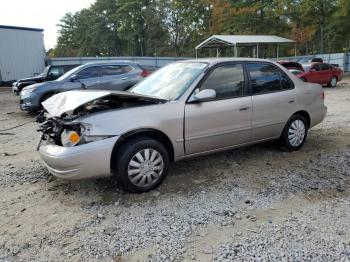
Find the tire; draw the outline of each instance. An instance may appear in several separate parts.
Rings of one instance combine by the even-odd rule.
[[[308,128],[307,122],[306,120],[302,115],[296,114],[291,117],[288,121],[283,131],[280,139],[281,141],[288,150],[289,151],[296,151],[300,149],[304,144],[307,136]],[[294,131],[294,136],[293,134]]]
[[[167,150],[163,144],[151,138],[145,137],[132,139],[123,144],[113,155],[112,162],[113,176],[124,190],[137,193],[147,192],[158,187],[166,177],[169,171],[169,155]]]
[[[329,87],[335,88],[337,85],[337,77],[333,76],[330,81],[327,85]]]

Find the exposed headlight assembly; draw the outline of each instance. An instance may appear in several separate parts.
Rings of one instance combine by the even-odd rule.
[[[38,147],[39,147],[42,141],[49,140],[53,141],[57,145],[68,147],[73,147],[78,145],[82,145],[88,143],[98,141],[112,137],[114,135],[95,135],[91,133],[92,129],[92,125],[90,124],[78,122],[70,122],[68,123],[61,119],[57,118],[52,118],[40,124],[40,128],[38,131],[42,132],[41,140]]]
[[[79,130],[72,130],[66,129],[62,131],[61,136],[61,141],[62,145],[66,147],[70,147],[75,146],[79,144],[84,144],[92,142],[98,141],[112,137],[113,136],[103,135],[91,135],[92,126],[89,124],[83,123],[79,123],[80,127]]]
[[[71,147],[77,145],[80,141],[81,140],[80,136],[76,131],[72,131],[64,130],[61,134],[61,142],[63,146],[67,147]]]

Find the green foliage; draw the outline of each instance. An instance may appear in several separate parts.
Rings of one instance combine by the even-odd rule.
[[[326,52],[343,52],[350,49],[350,31],[349,26],[350,0],[97,0],[93,5],[76,13],[67,13],[61,20],[59,26],[59,36],[56,48],[50,51],[50,55],[57,56],[192,56],[194,46],[213,34],[271,34],[291,38],[297,40],[298,54],[306,54]],[[262,46],[261,53],[267,56],[274,56],[274,46]],[[283,46],[280,51],[285,54],[292,54],[292,48],[288,46]],[[242,49],[242,54],[250,55]]]

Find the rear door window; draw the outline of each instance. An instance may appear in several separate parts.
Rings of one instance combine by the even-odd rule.
[[[101,66],[101,75],[102,77],[107,76],[112,76],[124,74],[129,72],[133,69],[131,66],[127,65],[107,65],[105,66]]]
[[[275,92],[292,89],[293,85],[288,77],[284,74],[275,66],[271,64],[265,63],[247,63],[247,67],[250,78],[250,82],[253,95],[257,95],[267,93]]]

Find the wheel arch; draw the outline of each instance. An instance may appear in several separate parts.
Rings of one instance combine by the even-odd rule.
[[[42,103],[44,98],[48,96],[52,96],[58,93],[57,91],[50,91],[46,92],[42,94],[41,95],[39,100],[40,106],[41,104]]]
[[[307,122],[307,126],[309,130],[311,123],[311,119],[310,115],[307,111],[303,110],[298,110],[300,111],[295,112],[291,117],[295,115],[299,115],[303,116],[306,120]]]
[[[133,130],[123,134],[120,137],[115,144],[113,148],[111,156],[110,163],[111,170],[116,169],[115,164],[113,160],[114,158],[118,153],[119,148],[125,143],[131,140],[131,139],[143,137],[148,138],[152,138],[158,141],[163,144],[166,148],[169,154],[169,158],[172,163],[174,160],[174,147],[171,141],[167,135],[163,132],[159,130],[151,128],[143,128],[141,129]]]

